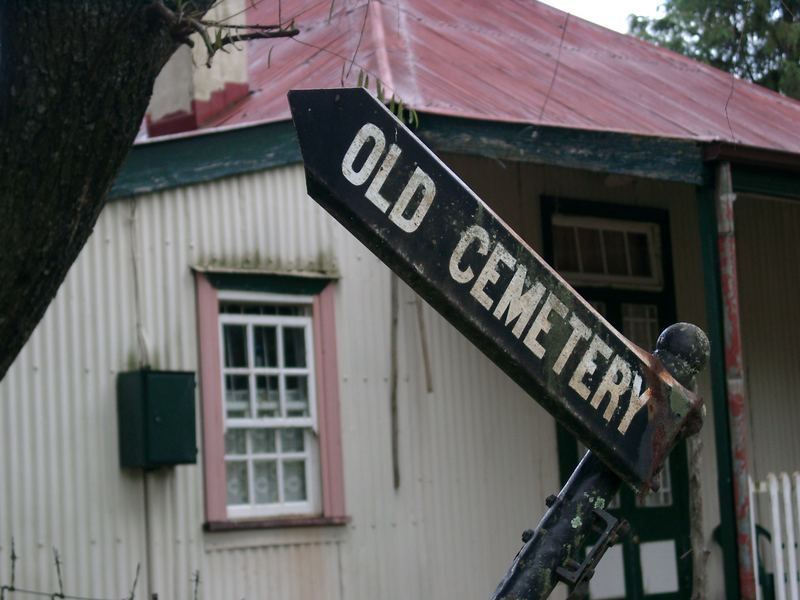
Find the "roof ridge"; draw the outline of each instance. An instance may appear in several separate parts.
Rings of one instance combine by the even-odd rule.
[[[384,27],[383,18],[382,2],[378,0],[373,1],[367,0],[366,10],[369,14],[369,22],[373,44],[375,49],[378,68],[378,74],[384,87],[391,90],[394,95],[396,90],[394,81],[386,43],[386,35]],[[374,9],[369,13],[371,5]]]

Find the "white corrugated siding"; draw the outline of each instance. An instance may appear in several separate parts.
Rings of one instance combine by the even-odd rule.
[[[199,570],[203,598],[266,597],[365,600],[417,597],[487,597],[513,558],[522,529],[535,525],[544,508],[544,497],[558,488],[555,430],[552,419],[427,306],[424,311],[434,390],[426,393],[414,293],[400,286],[399,354],[400,490],[393,490],[389,414],[389,271],[305,196],[301,167],[288,167],[111,203],[102,214],[95,231],[39,327],[0,386],[0,489],[0,581],[7,582],[8,540],[14,534],[21,560],[16,583],[40,589],[54,587],[50,546],[62,550],[67,592],[119,597],[127,593],[137,562],[146,562],[144,494],[141,475],[125,473],[118,468],[114,382],[117,371],[135,367],[142,358],[137,335],[136,295],[148,359],[155,368],[196,370],[195,303],[191,264],[279,270],[336,270],[342,275],[337,290],[337,327],[347,508],[353,522],[342,528],[203,533],[202,471],[189,465],[148,476],[152,589],[163,600],[191,598],[193,570]],[[459,160],[479,193],[513,199],[522,234],[540,246],[539,193],[555,194],[671,207],[679,317],[703,324],[704,316],[692,188],[641,182],[607,184],[600,176],[577,176],[574,172]],[[706,489],[707,528],[716,525],[716,488]],[[706,427],[708,481],[715,481],[712,427]]]
[[[800,228],[800,204],[761,197],[750,197],[739,195],[735,205],[743,353],[746,366],[747,399],[752,426],[754,479],[764,479],[769,472],[800,470],[800,412],[797,407],[800,402],[800,314],[797,307],[800,294],[800,244],[797,239]]]

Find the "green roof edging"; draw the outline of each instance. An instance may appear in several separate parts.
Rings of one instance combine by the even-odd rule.
[[[698,185],[705,183],[707,178],[700,145],[692,141],[640,136],[627,134],[476,120],[420,113],[420,126],[417,133],[434,151],[474,155],[504,160],[536,163],[594,171],[630,175]],[[131,150],[109,194],[109,199],[122,198],[300,162],[301,156],[291,120],[139,144]]]

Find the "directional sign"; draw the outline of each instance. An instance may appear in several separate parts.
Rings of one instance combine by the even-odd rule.
[[[289,100],[306,169],[308,193],[600,458],[620,477],[638,489],[646,488],[677,439],[689,416],[699,410],[699,400],[671,377],[657,359],[628,341],[610,325],[413,134],[365,89],[290,91]],[[502,398],[486,398],[504,411]]]

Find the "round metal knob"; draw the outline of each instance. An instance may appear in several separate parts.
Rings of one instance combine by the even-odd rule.
[[[657,341],[654,355],[661,361],[664,366],[682,385],[689,387],[693,385],[694,378],[707,364],[710,354],[710,343],[702,329],[692,324],[681,322],[670,326],[661,333]]]

